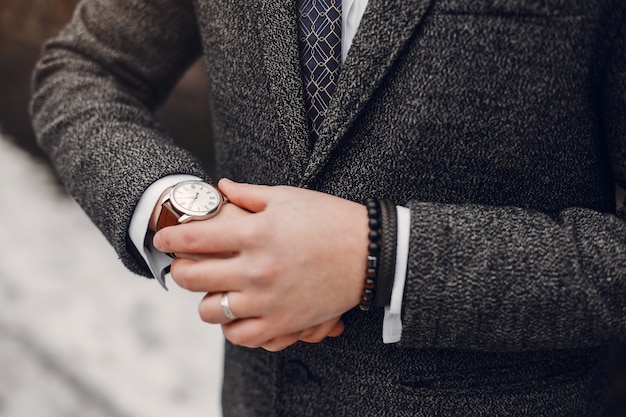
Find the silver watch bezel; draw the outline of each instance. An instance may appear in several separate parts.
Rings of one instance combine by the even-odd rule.
[[[217,187],[205,181],[199,180],[186,180],[178,183],[173,186],[169,193],[167,200],[169,200],[173,208],[180,213],[179,223],[183,223],[192,220],[201,220],[210,218],[216,215],[221,208],[224,202],[224,197]],[[191,211],[180,205],[174,197],[176,190],[181,187],[190,184],[200,184],[205,187],[207,187],[214,191],[218,197],[218,203],[215,207],[208,211],[204,212]]]

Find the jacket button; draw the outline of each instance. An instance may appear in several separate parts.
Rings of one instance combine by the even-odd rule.
[[[306,382],[309,378],[309,372],[305,365],[299,362],[295,361],[289,361],[283,366],[282,373],[286,381],[293,383],[301,383]]]

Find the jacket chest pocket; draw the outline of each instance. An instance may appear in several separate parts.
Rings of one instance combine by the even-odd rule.
[[[557,17],[574,16],[580,16],[593,9],[600,3],[600,0],[436,0],[433,5],[433,14],[457,14],[517,16]]]

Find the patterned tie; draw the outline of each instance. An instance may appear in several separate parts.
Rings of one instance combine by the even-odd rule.
[[[299,36],[302,71],[302,75],[306,92],[305,97],[305,103],[308,115],[311,139],[314,143],[318,139],[321,126],[332,95],[335,90],[341,62],[341,0],[298,0],[299,22]]]

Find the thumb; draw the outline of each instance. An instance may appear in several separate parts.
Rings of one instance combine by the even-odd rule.
[[[218,183],[219,190],[228,198],[230,202],[244,209],[254,213],[265,210],[269,200],[270,187],[261,185],[256,185],[244,183],[238,183],[229,179],[223,178]]]

